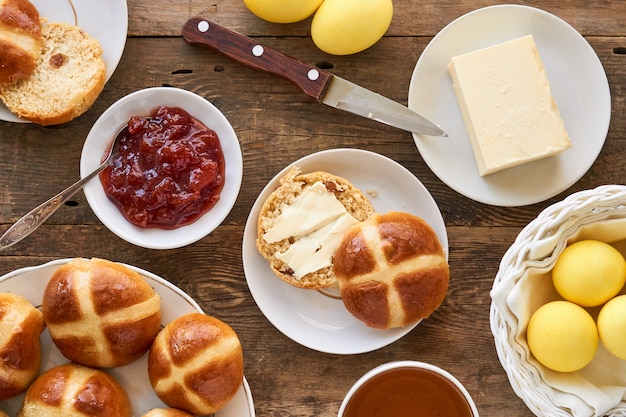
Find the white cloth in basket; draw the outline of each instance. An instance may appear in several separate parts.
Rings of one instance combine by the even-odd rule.
[[[495,284],[491,294],[494,302],[511,327],[509,338],[510,342],[523,349],[523,366],[535,368],[530,372],[537,375],[540,380],[536,390],[549,398],[549,401],[576,417],[602,416],[626,399],[626,362],[612,355],[600,344],[597,354],[589,365],[577,372],[563,373],[552,371],[539,364],[530,353],[526,340],[526,329],[530,317],[538,307],[550,301],[562,299],[554,289],[550,272],[560,252],[566,244],[585,239],[596,239],[611,243],[626,255],[626,219],[611,219],[590,224],[572,225],[567,229],[574,231],[572,235],[564,237],[557,234],[548,238],[532,242],[528,251],[529,257],[517,271],[513,271],[511,279],[505,278]],[[595,318],[600,307],[589,310]],[[541,385],[541,380],[547,384],[546,390]]]

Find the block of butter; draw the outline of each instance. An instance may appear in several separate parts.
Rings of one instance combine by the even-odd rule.
[[[557,106],[553,99],[545,69],[532,35],[519,38],[452,58],[448,68],[478,168],[480,175],[485,176],[514,166],[558,154],[572,146]]]

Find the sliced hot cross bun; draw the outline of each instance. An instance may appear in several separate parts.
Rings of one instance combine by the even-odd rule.
[[[240,342],[234,330],[225,323],[216,318],[199,313],[190,313],[173,321],[163,328],[156,338],[150,350],[148,361],[148,371],[150,382],[157,395],[166,405],[198,415],[209,415],[224,407],[234,396],[243,382],[243,355]]]
[[[161,312],[160,297],[139,274],[123,265],[106,260],[94,258],[90,260],[82,259],[75,259],[57,269],[48,283],[43,296],[42,311],[52,339],[62,354],[71,360],[84,365],[96,367],[114,367],[126,365],[146,353],[160,328]]]
[[[128,395],[116,379],[104,371],[72,363],[68,363],[50,369],[39,376],[29,388],[17,417],[130,417],[132,413]]]
[[[25,391],[39,373],[41,362],[41,348],[40,335],[45,328],[42,313],[31,304],[25,297],[12,293],[0,293],[0,400],[8,399]]]
[[[261,207],[258,220],[256,245],[259,252],[268,262],[274,274],[293,286],[308,289],[317,289],[326,288],[336,284],[332,266],[332,256],[344,230],[350,225],[369,218],[374,212],[374,208],[364,194],[346,179],[324,171],[318,171],[302,174],[299,167],[294,166],[280,180],[280,185],[270,194]]]
[[[354,226],[345,233],[342,241],[334,256],[334,270],[340,289],[343,302],[348,311],[368,326],[374,328],[383,329],[406,326],[414,324],[427,317],[438,308],[443,301],[447,292],[449,281],[449,268],[443,248],[435,232],[423,219],[408,213],[390,211],[387,215],[377,213],[370,219]]]

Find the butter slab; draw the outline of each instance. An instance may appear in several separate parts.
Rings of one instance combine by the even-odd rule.
[[[532,35],[527,35],[519,38],[452,58],[448,68],[480,175],[485,176],[512,167],[558,154],[571,147],[571,143],[557,106],[552,96],[548,78]]]

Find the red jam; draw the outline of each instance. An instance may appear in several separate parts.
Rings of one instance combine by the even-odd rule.
[[[147,117],[134,116],[128,122],[127,127],[117,137],[112,163],[99,174],[106,194],[120,210],[126,219],[135,225],[144,228],[172,229],[192,223],[208,211],[217,203],[224,185],[224,158],[218,135],[180,108],[159,106]]]

